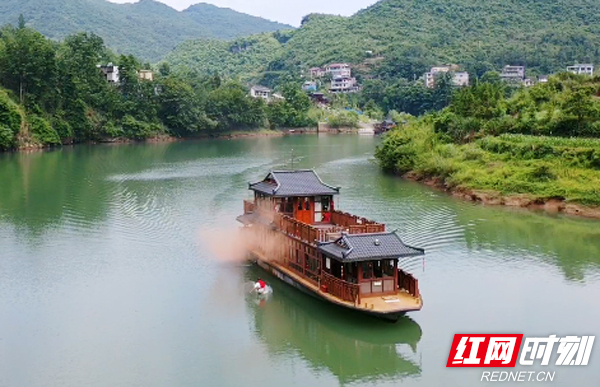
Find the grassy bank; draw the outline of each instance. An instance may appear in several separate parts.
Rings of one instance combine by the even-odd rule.
[[[512,89],[499,80],[476,81],[473,86],[461,89],[455,93],[449,106],[441,112],[426,115],[391,133],[377,150],[376,155],[384,169],[428,182],[468,199],[491,203],[530,207],[537,207],[600,218],[600,77],[588,77],[569,74],[559,74],[548,81],[530,88]]]
[[[549,137],[511,134],[504,134],[496,137],[486,136],[465,144],[449,143],[447,136],[435,133],[433,119],[423,119],[403,129],[391,132],[376,152],[376,156],[384,169],[420,180],[425,180],[443,188],[469,198],[500,204],[527,206],[556,201],[568,204],[573,203],[588,206],[600,206],[600,140],[594,139]]]

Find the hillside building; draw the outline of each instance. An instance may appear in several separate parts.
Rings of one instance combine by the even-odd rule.
[[[153,72],[150,70],[141,70],[138,72],[138,76],[140,80],[149,81],[153,81]]]
[[[97,68],[99,68],[108,83],[112,83],[115,84],[119,83],[120,78],[119,75],[119,67],[110,63],[106,65],[98,65]]]
[[[423,78],[426,87],[431,88],[435,87],[435,83],[436,77],[441,74],[448,73],[452,73],[452,81],[455,86],[463,87],[469,85],[469,74],[465,72],[458,71],[459,67],[456,65],[446,65],[440,66],[432,67],[430,71],[424,74]]]
[[[334,63],[327,66],[325,70],[326,73],[331,75],[331,79],[350,78],[351,76],[351,68],[349,64],[343,63]]]
[[[519,66],[505,65],[500,76],[503,80],[512,81],[522,82],[525,78],[525,66]]]
[[[310,97],[312,102],[322,107],[328,106],[330,102],[327,97],[325,97],[323,93],[312,93],[308,96]]]
[[[453,75],[453,85],[461,87],[465,87],[469,86],[469,73],[467,72],[455,72]]]
[[[316,92],[318,89],[317,82],[313,81],[308,81],[303,84],[302,89],[305,91],[309,91]]]
[[[314,67],[314,68],[309,69],[311,78],[320,78],[324,76],[326,72],[325,70],[319,67]]]
[[[359,92],[360,88],[355,77],[350,77],[347,76],[343,77],[339,77],[332,79],[330,90],[331,93],[346,93]]]
[[[271,100],[272,92],[272,90],[268,88],[261,86],[256,85],[258,86],[254,86],[250,89],[250,93],[251,97],[256,98],[260,98],[268,102],[269,101]]]
[[[587,75],[592,76],[594,72],[594,65],[592,64],[575,64],[575,65],[567,67],[567,71],[578,75]]]

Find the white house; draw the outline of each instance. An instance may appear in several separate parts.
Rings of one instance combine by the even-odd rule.
[[[587,75],[592,76],[594,72],[594,65],[592,64],[575,64],[575,65],[567,67],[567,71],[570,72],[574,74],[583,75]]]
[[[269,101],[271,100],[272,90],[268,88],[261,86],[253,86],[250,91],[250,93],[251,97],[256,98],[261,98],[268,102]]]
[[[499,76],[504,80],[522,81],[525,77],[525,66],[519,66],[505,65],[502,72]]]
[[[424,77],[425,86],[429,88],[435,87],[435,81],[436,77],[440,74],[452,72],[452,81],[455,86],[469,86],[469,74],[466,72],[462,72],[456,71],[460,68],[456,65],[446,65],[444,66],[440,66],[432,67],[429,72],[425,73],[423,79]]]
[[[359,86],[355,77],[338,77],[333,79],[332,80],[330,90],[330,92],[335,93],[347,93],[356,92],[360,90],[360,86]]]
[[[452,80],[454,85],[457,86],[462,87],[469,86],[469,73],[467,72],[456,72],[453,74],[453,78]]]
[[[331,75],[332,79],[339,78],[350,78],[351,76],[351,68],[349,64],[343,63],[332,63],[326,67],[326,73]]]
[[[523,78],[522,85],[525,87],[530,87],[534,85],[534,80],[530,78],[525,78],[524,80]]]
[[[112,83],[119,83],[120,78],[119,77],[119,67],[110,63],[106,65],[98,65],[97,67],[99,68],[106,79],[107,82]]]

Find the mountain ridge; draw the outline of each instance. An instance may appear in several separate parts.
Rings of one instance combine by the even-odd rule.
[[[195,4],[180,12],[165,4],[152,0],[142,0],[136,3],[117,4],[102,0],[1,0],[0,5],[0,25],[11,24],[16,25],[20,14],[24,15],[26,25],[35,29],[54,40],[60,40],[71,34],[79,32],[92,32],[102,37],[110,48],[120,54],[132,54],[145,60],[157,61],[179,44],[187,40],[198,38],[231,39],[242,36],[285,29],[290,29],[294,27],[234,11],[229,8],[221,8],[210,4],[202,3]]]
[[[270,63],[264,64],[260,57],[254,60],[263,67],[254,71],[269,71],[274,68],[291,70],[300,66],[304,69],[339,61],[361,64],[375,57],[384,59],[375,71],[375,76],[411,79],[421,75],[431,67],[442,64],[455,63],[477,76],[492,70],[499,71],[506,64],[526,65],[532,74],[545,74],[565,70],[570,63],[600,62],[600,25],[595,21],[600,12],[600,3],[586,0],[558,0],[551,2],[535,0],[383,0],[348,17],[318,14],[304,16],[301,27],[288,33],[281,42],[281,56]],[[195,67],[200,71],[215,71],[215,69],[194,61],[193,57],[204,57],[200,52],[183,52],[182,48],[188,49],[192,45],[188,42],[168,54],[167,59],[178,65]]]

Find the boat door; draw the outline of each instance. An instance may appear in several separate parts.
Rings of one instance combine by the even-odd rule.
[[[312,198],[304,197],[306,198],[298,198],[295,207],[295,218],[301,222],[312,225],[314,223],[313,220],[314,214]]]

